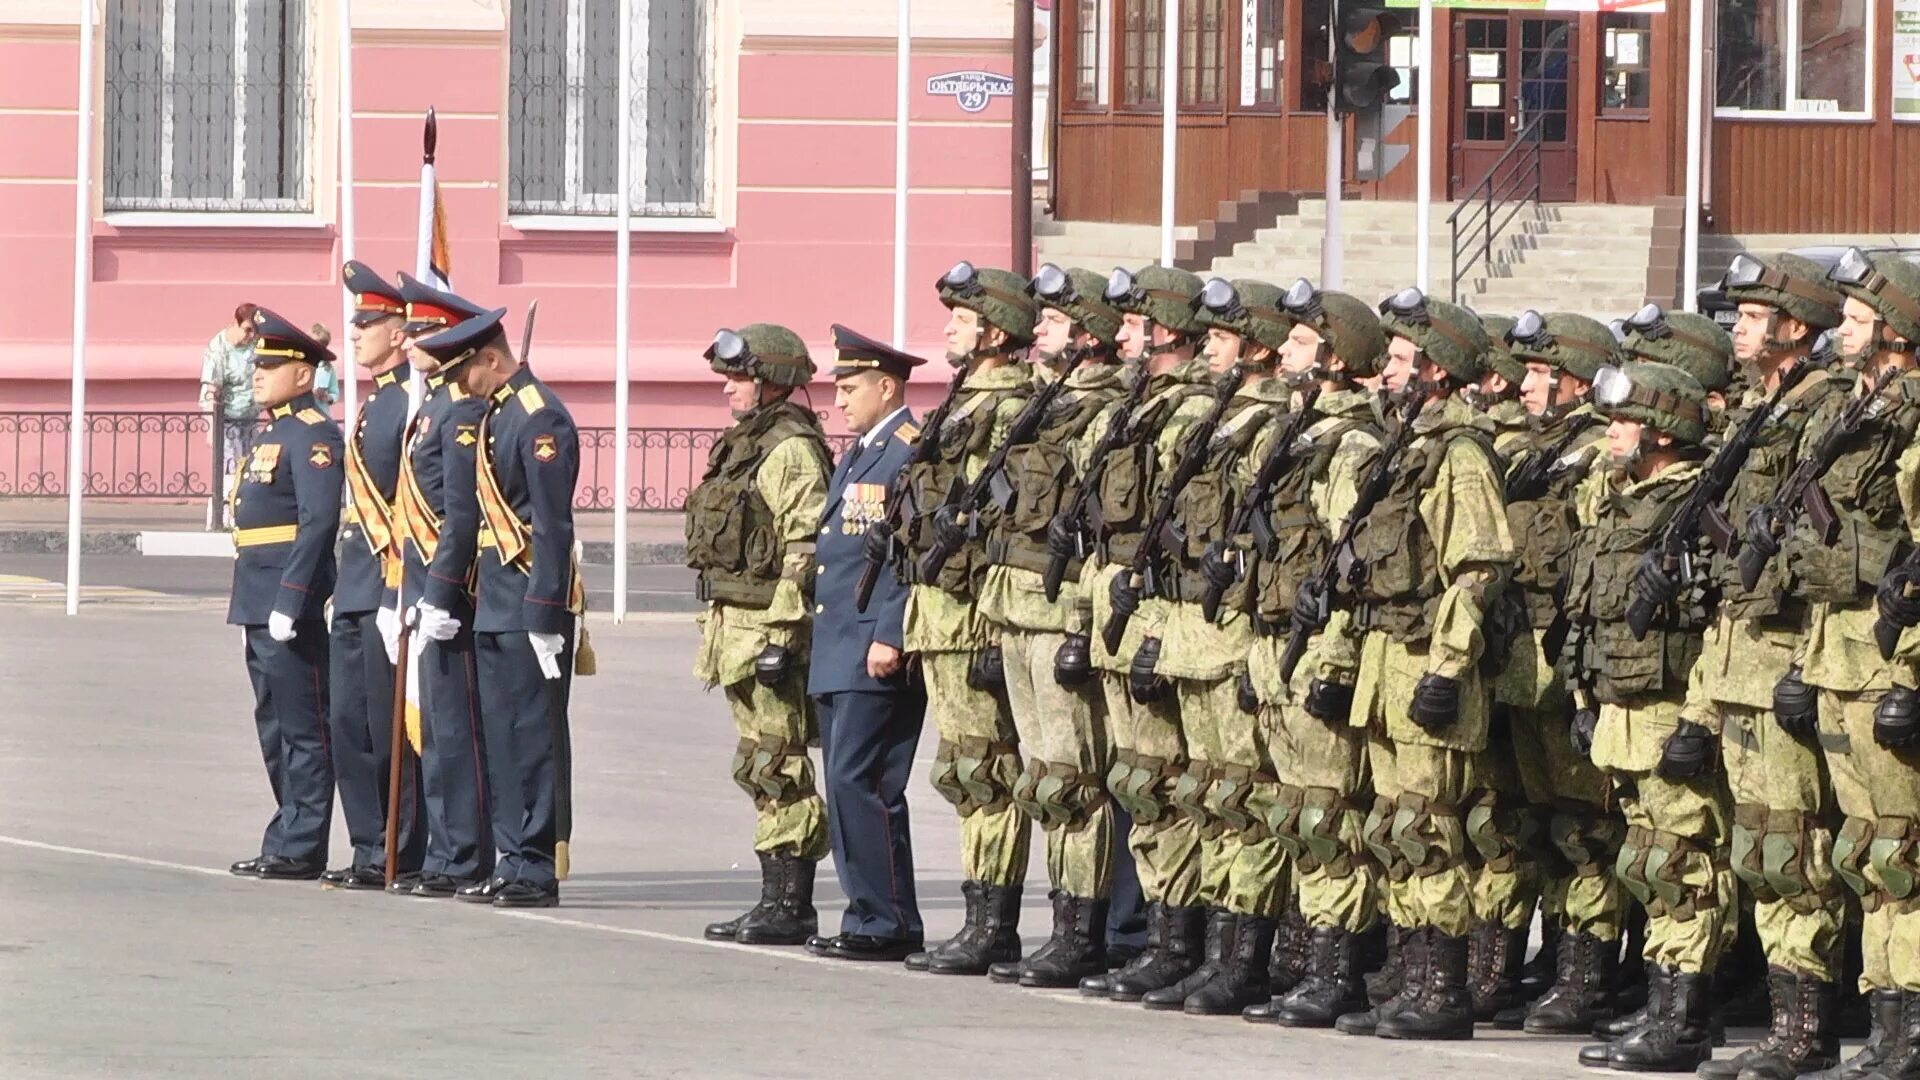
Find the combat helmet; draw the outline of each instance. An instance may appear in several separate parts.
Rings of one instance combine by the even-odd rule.
[[[738,329],[720,329],[704,353],[714,371],[722,374],[748,376],[767,383],[789,387],[806,385],[816,369],[801,338],[787,327],[769,323],[754,323]]]
[[[1105,347],[1112,349],[1117,343],[1122,317],[1121,312],[1103,300],[1106,281],[1095,273],[1082,269],[1063,269],[1055,264],[1048,263],[1043,265],[1027,287],[1027,292],[1040,308],[1052,308],[1063,312],[1082,330],[1090,334]]]
[[[1207,281],[1193,305],[1200,321],[1206,328],[1228,331],[1278,352],[1292,328],[1293,320],[1281,309],[1282,291],[1273,285],[1253,279],[1227,279],[1216,277]]]
[[[1595,374],[1594,393],[1596,410],[1609,417],[1636,421],[1672,436],[1677,442],[1687,445],[1700,445],[1706,438],[1706,393],[1694,377],[1678,366],[1656,361],[1635,360],[1618,367],[1606,366]]]
[[[941,276],[937,283],[940,300],[949,308],[966,308],[977,313],[985,325],[999,329],[1007,335],[1009,348],[1017,348],[1031,345],[1038,309],[1027,291],[1028,281],[1009,271],[991,268],[978,268],[963,260]]]
[[[1731,337],[1712,318],[1688,312],[1667,312],[1660,305],[1650,303],[1622,322],[1626,333],[1620,349],[1631,356],[1674,366],[1691,374],[1704,392],[1725,393],[1731,384],[1735,361]]]
[[[1732,260],[1726,273],[1724,292],[1731,302],[1766,304],[1806,324],[1816,333],[1839,326],[1843,297],[1831,287],[1819,265],[1804,257],[1787,252],[1763,259],[1742,252]]]
[[[1379,308],[1385,333],[1409,340],[1432,362],[1440,367],[1461,384],[1473,384],[1484,376],[1491,344],[1479,319],[1461,306],[1428,297],[1418,288],[1409,287],[1382,301]]]
[[[1558,371],[1591,383],[1603,366],[1618,366],[1621,359],[1612,331],[1605,325],[1587,316],[1559,311],[1545,316],[1530,308],[1519,316],[1507,336],[1507,344],[1517,360],[1545,364]]]
[[[1204,285],[1198,276],[1185,270],[1151,264],[1137,271],[1116,267],[1108,278],[1102,293],[1105,302],[1123,313],[1136,314],[1179,335],[1188,336],[1202,333],[1206,328],[1193,306]]]
[[[1344,292],[1317,289],[1304,278],[1296,281],[1285,294],[1282,304],[1290,318],[1314,328],[1329,350],[1344,363],[1347,375],[1352,378],[1367,378],[1379,374],[1387,341],[1386,332],[1372,309],[1362,301]]]
[[[1517,392],[1526,375],[1525,365],[1513,354],[1505,338],[1517,321],[1509,316],[1494,314],[1480,316],[1481,325],[1490,340],[1486,356],[1487,367],[1493,372],[1500,375]]]
[[[1829,278],[1844,294],[1872,307],[1879,320],[1908,343],[1907,352],[1920,343],[1920,267],[1900,256],[1888,254],[1875,258],[1851,246],[1829,272]],[[1885,350],[1889,344],[1882,339],[1875,344],[1875,350]]]

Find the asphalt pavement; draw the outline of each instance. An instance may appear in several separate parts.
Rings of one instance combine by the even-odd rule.
[[[525,913],[229,877],[227,863],[252,855],[272,804],[256,744],[238,638],[204,594],[216,581],[181,571],[164,584],[187,593],[179,603],[103,600],[68,618],[54,601],[0,600],[0,1077],[418,1077],[425,1075],[576,1077],[964,1077],[1030,1072],[1056,1077],[1573,1077],[1578,1042],[1487,1031],[1468,1043],[1414,1045],[1157,1013],[1078,997],[808,957],[799,951],[704,942],[700,927],[743,910],[757,894],[750,805],[726,775],[736,736],[723,700],[687,674],[698,636],[687,614],[655,613],[593,626],[601,673],[573,689],[577,833],[561,908]],[[912,796],[919,889],[930,938],[944,938],[960,923],[957,820],[924,781],[935,736],[925,732]],[[1030,949],[1046,936],[1044,845],[1036,836],[1023,925]],[[819,875],[823,923],[835,926],[841,901],[828,864]],[[335,823],[334,864],[345,860],[345,826]]]

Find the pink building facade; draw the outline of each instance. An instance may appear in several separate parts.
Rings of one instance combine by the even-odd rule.
[[[794,326],[826,361],[834,321],[885,339],[892,324],[895,36],[893,0],[635,0],[635,210],[632,267],[632,416],[635,427],[720,428],[728,416],[700,353],[716,328],[765,320]],[[339,0],[101,0],[96,4],[91,306],[87,355],[90,410],[192,410],[202,349],[241,300],[338,329],[341,313]],[[587,425],[611,425],[614,360],[614,0],[364,0],[351,6],[354,255],[387,273],[414,268],[423,113],[438,110],[438,175],[448,221],[453,285],[465,296],[510,308],[514,339],[528,302],[540,300],[533,363]],[[70,362],[80,21],[72,0],[0,0],[0,336],[0,413],[66,408]],[[1009,97],[953,91],[996,81],[940,78],[958,73],[1011,74],[1011,5],[1005,0],[918,0],[912,63],[907,343],[937,361],[945,315],[930,286],[958,258],[1006,266],[1011,235]],[[814,407],[832,413],[830,383],[813,387]],[[936,370],[915,397],[938,395]]]

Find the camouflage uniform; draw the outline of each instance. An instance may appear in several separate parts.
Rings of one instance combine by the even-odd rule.
[[[687,499],[688,562],[700,572],[698,595],[708,603],[693,673],[709,687],[721,687],[735,718],[739,739],[732,766],[733,779],[753,801],[757,816],[754,846],[763,867],[762,902],[738,919],[708,927],[708,937],[766,944],[799,944],[818,927],[811,899],[815,865],[829,850],[825,805],[816,787],[808,746],[817,736],[810,702],[805,693],[815,533],[825,502],[830,463],[819,423],[812,413],[783,397],[755,407],[726,432],[710,454],[707,473]],[[757,323],[738,332],[748,351],[743,357],[722,356],[719,342],[707,353],[716,372],[754,374],[757,388],[802,385],[814,369],[803,342],[787,328]]]

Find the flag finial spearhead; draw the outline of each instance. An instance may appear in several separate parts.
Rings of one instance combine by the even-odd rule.
[[[424,132],[424,150],[423,157],[424,163],[430,165],[435,162],[437,141],[437,120],[435,111],[433,107],[429,107],[426,117]]]

